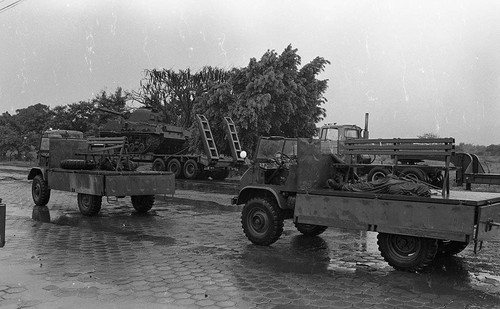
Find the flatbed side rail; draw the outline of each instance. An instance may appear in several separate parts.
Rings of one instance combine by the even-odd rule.
[[[455,151],[455,142],[454,138],[413,139],[403,139],[397,138],[393,139],[350,139],[345,141],[344,155],[390,155],[393,159],[393,165],[398,166],[398,156],[427,157],[432,156],[436,157],[440,156],[444,157],[445,165],[445,172],[442,190],[442,196],[448,196],[450,191],[449,180],[450,160],[452,155]]]

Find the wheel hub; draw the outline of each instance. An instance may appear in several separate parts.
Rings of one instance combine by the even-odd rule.
[[[262,232],[266,230],[267,225],[267,221],[265,217],[262,213],[255,213],[251,218],[251,225],[253,229],[257,232]]]
[[[394,241],[394,247],[396,251],[400,254],[405,255],[409,255],[416,252],[417,246],[418,246],[414,238],[412,237],[397,237]]]

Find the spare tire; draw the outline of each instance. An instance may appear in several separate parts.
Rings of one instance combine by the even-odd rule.
[[[390,174],[390,171],[386,168],[379,166],[372,168],[369,172],[367,176],[367,181],[371,182],[385,177]]]
[[[91,161],[79,159],[64,159],[66,160],[61,160],[60,165],[60,167],[64,169],[83,170],[90,170],[95,168],[95,163]]]
[[[404,178],[410,179],[416,182],[420,181],[427,182],[427,177],[424,171],[418,168],[414,167],[408,167],[410,168],[405,168],[401,171],[400,176]]]

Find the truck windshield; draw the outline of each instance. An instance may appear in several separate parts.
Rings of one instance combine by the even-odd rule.
[[[344,134],[346,138],[359,138],[358,133],[358,131],[353,129],[346,129]]]
[[[337,141],[338,139],[338,129],[336,128],[328,128],[322,130],[321,137],[322,140],[330,140]]]
[[[293,139],[261,139],[256,159],[259,160],[266,160],[273,159],[278,152],[284,153],[286,156],[292,157],[297,155],[297,140]]]

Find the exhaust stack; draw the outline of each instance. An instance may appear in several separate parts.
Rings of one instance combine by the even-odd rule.
[[[363,133],[363,137],[364,139],[368,139],[369,137],[368,123],[369,121],[369,113],[365,113],[365,127]]]

